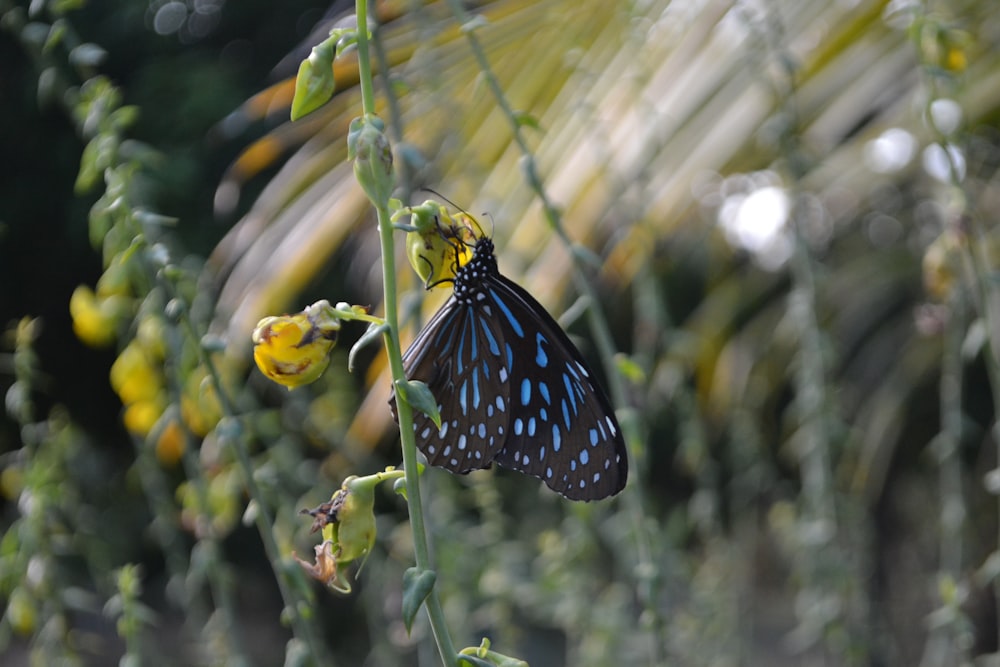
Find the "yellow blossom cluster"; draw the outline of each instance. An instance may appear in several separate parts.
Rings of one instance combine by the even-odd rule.
[[[202,438],[213,429],[221,415],[218,400],[203,368],[186,362],[178,375],[184,378],[178,409],[167,411],[171,403],[163,371],[166,358],[164,339],[165,322],[162,315],[142,313],[133,321],[137,301],[131,294],[124,268],[114,263],[98,282],[97,291],[81,284],[72,294],[69,306],[75,334],[84,343],[93,347],[105,347],[114,343],[128,321],[134,325],[135,335],[122,348],[110,371],[110,384],[124,405],[122,418],[126,429],[134,435],[144,438],[153,433],[156,456],[165,465],[174,465],[183,453],[189,433]]]

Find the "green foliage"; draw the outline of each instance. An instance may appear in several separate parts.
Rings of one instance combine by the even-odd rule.
[[[406,570],[403,576],[402,619],[407,631],[411,631],[414,620],[427,598],[436,581],[436,574],[432,571],[421,571],[414,566]]]
[[[43,181],[78,245],[104,273],[73,278],[87,290],[53,296],[65,321],[34,317],[47,305],[10,313],[1,361],[7,418],[1,441],[0,654],[41,664],[147,664],[163,653],[182,664],[413,664],[444,627],[462,649],[458,665],[985,664],[996,658],[997,552],[997,416],[1000,412],[994,208],[998,188],[998,47],[990,3],[785,2],[696,8],[681,4],[546,1],[479,4],[473,17],[455,3],[434,2],[404,13],[380,3],[365,32],[339,27],[302,64],[294,98],[285,80],[226,117],[239,93],[229,69],[262,30],[186,45],[177,59],[149,62],[173,40],[195,39],[196,13],[170,38],[149,4],[149,30],[116,34],[79,2],[0,3],[4,36],[16,41],[33,94],[9,99],[44,111],[23,141],[35,140],[56,116],[77,137],[70,161],[52,143],[15,153],[43,152],[45,168],[76,161],[75,181],[19,172],[18,188]],[[373,343],[400,332],[368,314],[384,309],[370,202],[424,200],[410,191],[429,183],[489,223],[503,268],[552,308],[600,369],[628,439],[633,479],[614,501],[577,507],[500,470],[455,477],[429,467],[404,495],[371,491],[337,576],[355,582],[348,597],[310,581],[297,558],[319,546],[300,510],[329,497],[345,478],[400,464],[386,400],[392,387],[417,409],[434,414],[437,404],[410,384],[393,384]],[[309,387],[275,392],[250,365],[252,323],[324,297],[372,307],[344,307],[372,328],[345,327],[326,373]],[[88,403],[62,389],[73,373],[94,396],[111,382],[123,428],[102,429]],[[420,307],[427,280],[399,271],[401,337],[437,304]],[[113,342],[115,365],[94,371],[67,324],[69,308],[80,340]],[[3,211],[3,242],[21,242],[34,220]],[[416,521],[426,522],[430,559],[415,566]],[[357,73],[370,42],[378,88]],[[213,195],[221,211],[232,231],[205,222]],[[139,102],[163,86],[177,106]],[[42,277],[17,274],[5,283],[31,289]],[[264,119],[290,104],[293,125]],[[234,139],[250,143],[227,170]],[[223,60],[196,62],[197,52],[215,50]],[[122,2],[121,26],[139,9]],[[53,255],[67,239],[45,238]],[[61,328],[58,347],[44,337]]]

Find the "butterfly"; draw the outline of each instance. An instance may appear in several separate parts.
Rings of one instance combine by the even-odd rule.
[[[539,478],[551,489],[572,500],[597,500],[619,493],[627,481],[628,461],[623,437],[610,402],[577,348],[545,309],[528,292],[499,272],[492,239],[485,235],[475,238],[471,258],[463,265],[457,259],[468,249],[456,246],[453,273],[453,293],[421,331],[402,358],[407,379],[424,381],[437,401],[441,419],[440,429],[427,415],[415,411],[413,424],[417,445],[430,464],[461,474],[498,464]]]

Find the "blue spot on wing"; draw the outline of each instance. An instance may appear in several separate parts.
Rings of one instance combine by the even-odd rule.
[[[496,356],[500,356],[500,351],[498,343],[490,328],[486,318],[480,317],[481,330],[486,337],[490,353]]]
[[[504,301],[497,293],[494,289],[490,289],[489,293],[491,297],[498,306],[511,327],[518,336],[518,337],[524,338],[524,331],[520,322],[515,316],[508,305]]]
[[[577,398],[575,391],[574,393],[573,384],[574,384],[571,380],[569,374],[563,373],[562,377],[564,382],[564,386],[566,390],[566,395],[572,406],[574,415],[578,415]]]
[[[478,367],[473,368],[472,380],[473,388],[473,409],[478,410],[481,401],[479,383]]]
[[[536,364],[540,367],[546,367],[548,363],[548,357],[543,348],[542,343],[547,341],[541,333],[536,333]]]

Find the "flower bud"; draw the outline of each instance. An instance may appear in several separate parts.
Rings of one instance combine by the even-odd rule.
[[[309,57],[301,62],[296,79],[295,89],[291,106],[291,120],[296,120],[312,112],[327,102],[334,94],[336,85],[333,69],[333,63],[335,55],[335,43],[331,40],[326,40],[313,48]]]
[[[341,592],[351,592],[350,584],[338,576],[343,566],[368,555],[373,547],[376,535],[376,523],[374,511],[374,487],[381,478],[376,475],[361,478],[350,475],[328,501],[311,510],[302,510],[302,514],[308,514],[314,518],[311,533],[321,529],[325,541],[315,548],[315,560],[313,564],[296,558],[312,577]]]
[[[359,183],[371,201],[377,205],[386,205],[395,186],[392,151],[388,140],[383,131],[384,125],[380,119],[372,114],[361,118],[355,118],[351,124],[348,137],[348,155],[354,162],[354,173]]]

